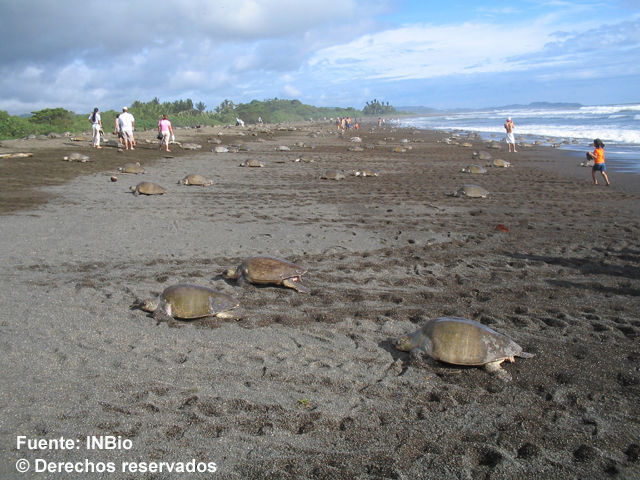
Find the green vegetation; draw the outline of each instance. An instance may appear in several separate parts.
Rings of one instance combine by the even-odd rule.
[[[396,109],[387,102],[386,105],[380,102],[375,98],[372,102],[366,102],[366,105],[363,110],[363,115],[379,115],[377,116],[392,114],[396,113]]]
[[[262,101],[254,100],[246,104],[235,104],[230,100],[226,99],[212,111],[206,111],[206,105],[202,102],[195,103],[190,99],[161,103],[157,97],[148,102],[134,101],[128,109],[135,116],[136,130],[155,129],[162,114],[167,114],[174,126],[219,125],[235,124],[237,117],[248,123],[257,123],[259,118],[265,123],[295,122],[348,116],[356,118],[366,115],[378,115],[395,113],[395,109],[388,104],[384,105],[376,100],[369,102],[363,111],[352,108],[331,108],[306,105],[297,100],[288,100],[275,98]],[[46,135],[53,132],[60,134],[67,131],[74,133],[89,131],[90,127],[88,120],[90,113],[76,114],[63,108],[53,108],[32,112],[30,117],[11,116],[5,111],[0,110],[0,139],[20,138],[32,134],[38,135],[42,134]],[[108,132],[113,131],[115,118],[120,112],[111,110],[100,112],[104,130]]]

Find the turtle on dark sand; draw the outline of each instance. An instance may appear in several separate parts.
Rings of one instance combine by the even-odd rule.
[[[505,361],[514,362],[514,357],[531,358],[534,354],[527,353],[511,338],[475,321],[456,317],[442,317],[428,321],[422,328],[414,332],[402,336],[392,341],[397,350],[415,352],[422,351],[436,360],[447,363],[466,366],[481,366],[491,372],[497,372],[505,379],[509,378],[508,374],[501,369],[501,363]]]
[[[128,174],[143,174],[145,173],[145,169],[141,166],[139,162],[129,162],[131,163],[127,163],[118,169],[120,172]]]
[[[448,196],[460,197],[479,198],[486,198],[489,193],[486,189],[477,185],[469,184],[465,184],[456,191],[451,193],[447,193]]]
[[[166,189],[154,183],[150,182],[140,182],[135,186],[131,186],[130,189],[134,195],[144,194],[142,195],[161,195],[166,193]]]
[[[290,262],[277,258],[265,256],[256,256],[245,259],[238,267],[229,269],[224,272],[224,278],[231,279],[241,282],[246,281],[253,284],[263,285],[268,284],[280,285],[291,288],[301,293],[308,293],[309,289],[300,283],[302,275],[306,273],[306,269]]]
[[[204,176],[196,174],[188,174],[182,179],[177,182],[179,184],[186,185],[205,186],[209,186],[213,185],[213,180],[205,178]]]
[[[322,174],[321,179],[336,180],[341,180],[346,178],[343,172],[336,170],[330,169],[332,170],[328,170]]]
[[[205,317],[234,318],[229,311],[237,307],[239,303],[236,299],[224,293],[216,291],[206,287],[188,284],[177,284],[168,287],[156,298],[139,301],[133,306],[148,312],[152,312],[157,320],[168,320],[172,318],[188,320]]]

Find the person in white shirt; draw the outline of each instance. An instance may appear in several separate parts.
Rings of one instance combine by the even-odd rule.
[[[102,127],[101,117],[99,113],[99,109],[96,107],[91,115],[89,116],[88,120],[92,125],[92,144],[94,148],[101,149],[100,142],[100,135]]]
[[[119,125],[124,139],[125,150],[129,149],[133,150],[135,143],[133,132],[135,128],[135,120],[132,114],[129,113],[127,107],[123,107],[123,113],[120,114],[118,118]]]

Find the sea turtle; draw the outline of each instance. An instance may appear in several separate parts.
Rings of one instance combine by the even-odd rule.
[[[493,159],[492,161],[487,164],[487,166],[499,167],[506,168],[511,166],[511,163],[502,159]]]
[[[460,197],[464,196],[472,198],[485,198],[488,196],[489,192],[483,188],[477,185],[469,184],[465,184],[455,192],[449,193],[447,195],[456,197]]]
[[[131,163],[127,163],[123,166],[118,168],[119,171],[123,173],[130,174],[143,174],[145,173],[145,169],[141,166],[139,162],[132,163],[131,161]]]
[[[74,152],[66,156],[63,157],[63,160],[68,161],[75,161],[83,163],[89,161],[89,156],[76,152]]]
[[[177,284],[168,287],[156,298],[138,301],[134,306],[148,312],[153,312],[156,319],[163,320],[168,320],[172,318],[183,319],[193,319],[211,316],[222,318],[234,318],[229,311],[237,307],[239,303],[236,299],[224,293],[216,291],[206,287],[188,284]]]
[[[482,151],[478,152],[473,152],[472,156],[475,160],[476,157],[478,160],[487,161],[492,160],[492,158],[493,158],[491,154],[485,151]]]
[[[209,179],[197,174],[188,174],[182,179],[177,182],[178,184],[187,185],[205,186],[209,186],[213,185],[213,180]]]
[[[193,143],[184,143],[186,144],[181,144],[181,148],[184,150],[197,150],[202,149],[202,145]]]
[[[586,157],[586,161],[581,162],[579,165],[582,167],[593,167],[594,163],[595,163],[593,158],[592,157],[590,152],[587,152]]]
[[[244,167],[264,167],[264,165],[260,160],[253,158],[252,159],[248,159],[241,163],[239,166]]]
[[[378,171],[366,168],[362,169],[359,169],[354,172],[354,176],[365,177],[373,176],[377,177],[380,173]]]
[[[393,341],[395,348],[402,351],[409,351],[415,353],[423,351],[432,358],[450,364],[470,366],[482,366],[489,372],[500,372],[504,378],[509,378],[508,374],[502,370],[500,364],[506,360],[514,363],[514,357],[530,358],[535,355],[523,351],[522,347],[509,337],[494,330],[476,321],[454,317],[442,317],[428,321],[422,328],[414,332],[401,336]]]
[[[282,285],[293,289],[301,293],[308,293],[309,289],[300,283],[302,275],[306,273],[306,269],[295,264],[276,258],[265,256],[254,256],[246,259],[237,267],[226,270],[224,273],[224,278],[240,281],[247,281],[254,284],[269,284]]]
[[[166,193],[166,189],[154,183],[148,182],[140,182],[135,186],[131,186],[130,189],[134,195],[144,194],[145,195],[160,195]]]
[[[486,168],[483,167],[479,165],[478,165],[473,164],[463,169],[460,171],[466,173],[479,174],[483,174],[487,172]]]
[[[226,147],[219,145],[213,148],[215,149],[211,150],[216,153],[228,153],[229,151],[230,150]]]
[[[346,178],[344,174],[340,171],[331,169],[333,170],[328,170],[322,174],[321,179],[337,180],[341,180]]]

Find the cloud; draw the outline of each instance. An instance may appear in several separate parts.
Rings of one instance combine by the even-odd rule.
[[[195,92],[227,98],[242,90],[237,85],[260,81],[277,83],[277,75],[298,69],[314,49],[337,43],[346,33],[359,35],[374,24],[373,16],[386,8],[387,0],[344,0],[340,2],[284,0],[169,0],[160,5],[149,0],[113,0],[107,3],[90,0],[66,0],[63,9],[57,0],[21,0],[0,5],[0,93],[1,109],[11,105],[29,105],[34,109],[51,101],[52,105],[87,106],[87,92],[101,97],[89,100],[91,105],[101,100],[117,106],[132,100],[152,98],[160,94],[181,97],[187,92]],[[55,87],[55,94],[47,93]]]
[[[283,88],[285,94],[289,97],[295,98],[300,96],[301,92],[301,91],[291,85],[287,84]]]
[[[58,0],[20,0],[0,5],[0,108],[15,114],[59,105],[82,113],[98,105],[101,109],[116,108],[135,100],[191,98],[213,106],[227,97],[237,102],[287,95],[313,104],[358,105],[383,91],[415,99],[422,92],[421,82],[486,85],[519,75],[527,82],[619,75],[619,71],[638,73],[639,15],[625,11],[626,22],[602,19],[614,15],[616,8],[603,9],[599,2],[522,2],[503,7],[468,6],[461,21],[425,24],[417,19],[440,17],[457,18],[459,12],[451,6],[428,6],[394,0],[345,0],[340,2],[285,0],[169,0],[161,5],[149,0],[116,0],[106,3],[95,0],[66,0],[62,9]],[[392,24],[384,13],[397,11],[400,5],[408,9],[402,17],[408,24]]]

